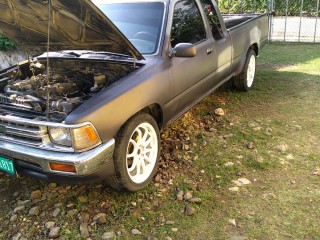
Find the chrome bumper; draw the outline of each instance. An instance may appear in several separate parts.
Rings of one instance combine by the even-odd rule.
[[[109,166],[113,166],[113,156],[115,140],[113,139],[95,148],[85,152],[78,153],[62,152],[58,152],[20,145],[15,143],[0,141],[0,155],[14,160],[18,162],[33,164],[42,168],[42,174],[51,174],[60,176],[71,177],[83,177],[94,174],[98,172],[107,165]],[[74,165],[76,169],[76,173],[71,173],[51,170],[49,162],[52,162],[65,164]]]

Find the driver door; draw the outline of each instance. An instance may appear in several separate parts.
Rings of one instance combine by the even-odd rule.
[[[171,90],[172,99],[169,104],[169,108],[172,112],[172,115],[176,115],[183,112],[197,101],[211,89],[212,85],[212,81],[210,81],[209,76],[213,71],[213,66],[212,62],[216,51],[213,39],[206,31],[205,25],[196,0],[181,0],[175,2],[175,3],[172,15],[171,40],[171,48],[173,48],[179,43],[191,43],[195,45],[197,51],[196,56],[190,58],[174,57],[171,60],[171,64],[170,71],[172,87]]]

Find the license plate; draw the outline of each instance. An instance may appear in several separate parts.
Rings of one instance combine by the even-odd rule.
[[[1,170],[10,174],[10,175],[14,175],[14,176],[16,175],[16,171],[15,170],[13,161],[9,159],[3,158],[5,157],[0,157],[0,170]]]

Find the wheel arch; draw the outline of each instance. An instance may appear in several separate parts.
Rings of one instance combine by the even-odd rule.
[[[251,45],[248,50],[248,52],[250,48],[251,49],[255,51],[256,56],[260,55],[259,54],[259,48],[257,43],[255,43]]]
[[[149,114],[152,118],[153,117],[156,122],[159,129],[160,131],[163,127],[163,111],[160,104],[154,103],[143,108],[135,113],[126,120],[123,123],[121,127],[117,133],[117,136],[122,127],[134,116],[142,112]]]
[[[242,72],[245,65],[246,58],[249,50],[251,50],[251,49],[255,51],[256,56],[258,56],[259,52],[259,48],[257,43],[255,43],[250,46],[249,47],[243,54],[241,58],[241,59],[238,69],[234,72],[233,76],[235,76],[241,73]]]
[[[153,103],[139,111],[136,113],[143,112],[150,114],[155,120],[156,121],[159,128],[159,130],[163,128],[163,111],[160,105],[156,103]]]

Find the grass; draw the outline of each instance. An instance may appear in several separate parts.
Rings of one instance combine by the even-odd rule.
[[[230,232],[246,236],[250,239],[316,239],[320,238],[319,221],[316,216],[320,209],[319,200],[319,192],[311,194],[309,189],[316,189],[316,185],[319,178],[311,176],[311,172],[319,166],[319,149],[311,145],[317,145],[319,128],[320,106],[317,96],[320,85],[320,57],[320,51],[318,46],[302,45],[272,45],[265,48],[260,59],[260,65],[258,71],[256,89],[250,93],[245,95],[231,92],[226,95],[228,104],[227,109],[231,112],[229,121],[235,118],[239,118],[243,126],[253,121],[258,121],[259,125],[273,129],[271,136],[262,135],[260,131],[256,134],[249,132],[256,143],[258,152],[269,164],[262,168],[256,168],[255,161],[252,161],[252,156],[249,164],[245,164],[247,168],[264,171],[248,173],[259,181],[256,187],[251,187],[237,199],[237,204],[230,214],[234,213],[244,225],[238,229],[234,229]],[[284,142],[289,146],[289,150],[283,153],[272,150],[278,145]],[[279,159],[284,158],[290,154],[295,157],[283,166],[279,165]],[[252,216],[243,216],[245,212],[249,212],[253,209],[256,213]],[[261,187],[269,191],[265,198],[260,199],[263,194]],[[240,209],[241,214],[235,214]],[[242,112],[242,116],[236,116]],[[259,177],[259,173],[264,175]]]
[[[267,46],[262,50],[256,77],[255,89],[247,93],[241,93],[230,90],[221,90],[208,97],[164,131],[163,152],[170,151],[175,161],[162,161],[166,166],[163,172],[170,172],[172,180],[170,184],[150,184],[142,191],[132,194],[116,192],[103,185],[78,186],[50,188],[47,184],[25,178],[17,180],[0,175],[1,188],[0,201],[6,203],[8,207],[0,209],[0,238],[9,238],[20,232],[29,239],[45,238],[49,232],[42,227],[47,220],[54,220],[61,229],[61,239],[81,239],[78,216],[67,217],[68,210],[77,209],[79,213],[88,212],[91,219],[97,212],[105,212],[107,216],[107,225],[92,225],[92,239],[100,239],[103,233],[109,231],[123,232],[119,239],[145,239],[150,236],[155,236],[159,239],[170,237],[174,239],[229,239],[233,236],[241,236],[251,239],[271,240],[276,239],[320,239],[320,207],[319,176],[311,175],[319,167],[320,151],[320,104],[318,95],[320,88],[320,48],[316,45],[283,45],[273,44]],[[31,191],[40,188],[46,199],[40,202],[44,214],[36,218],[28,216],[28,209],[20,214],[25,220],[16,225],[8,221],[16,204],[13,192],[19,191],[21,200],[29,199]],[[203,200],[201,205],[175,200],[178,190],[193,191],[193,195]],[[240,188],[239,192],[233,192],[228,189],[235,186],[231,181],[244,177],[250,180],[251,184]],[[182,213],[187,203],[196,209],[196,214],[190,218]],[[221,106],[227,114],[222,118],[215,118],[214,109]],[[56,204],[61,204],[62,213],[56,219],[51,216]],[[180,139],[174,146],[167,138],[174,135]],[[131,231],[134,227],[142,232],[142,236],[132,236]],[[189,145],[189,152],[174,148]],[[79,201],[80,196],[87,196],[87,202]],[[35,221],[39,222],[40,228],[31,227]],[[236,226],[229,223],[230,218],[236,220]],[[166,224],[166,221],[175,221],[173,225]],[[178,228],[178,232],[173,232],[171,228]]]

